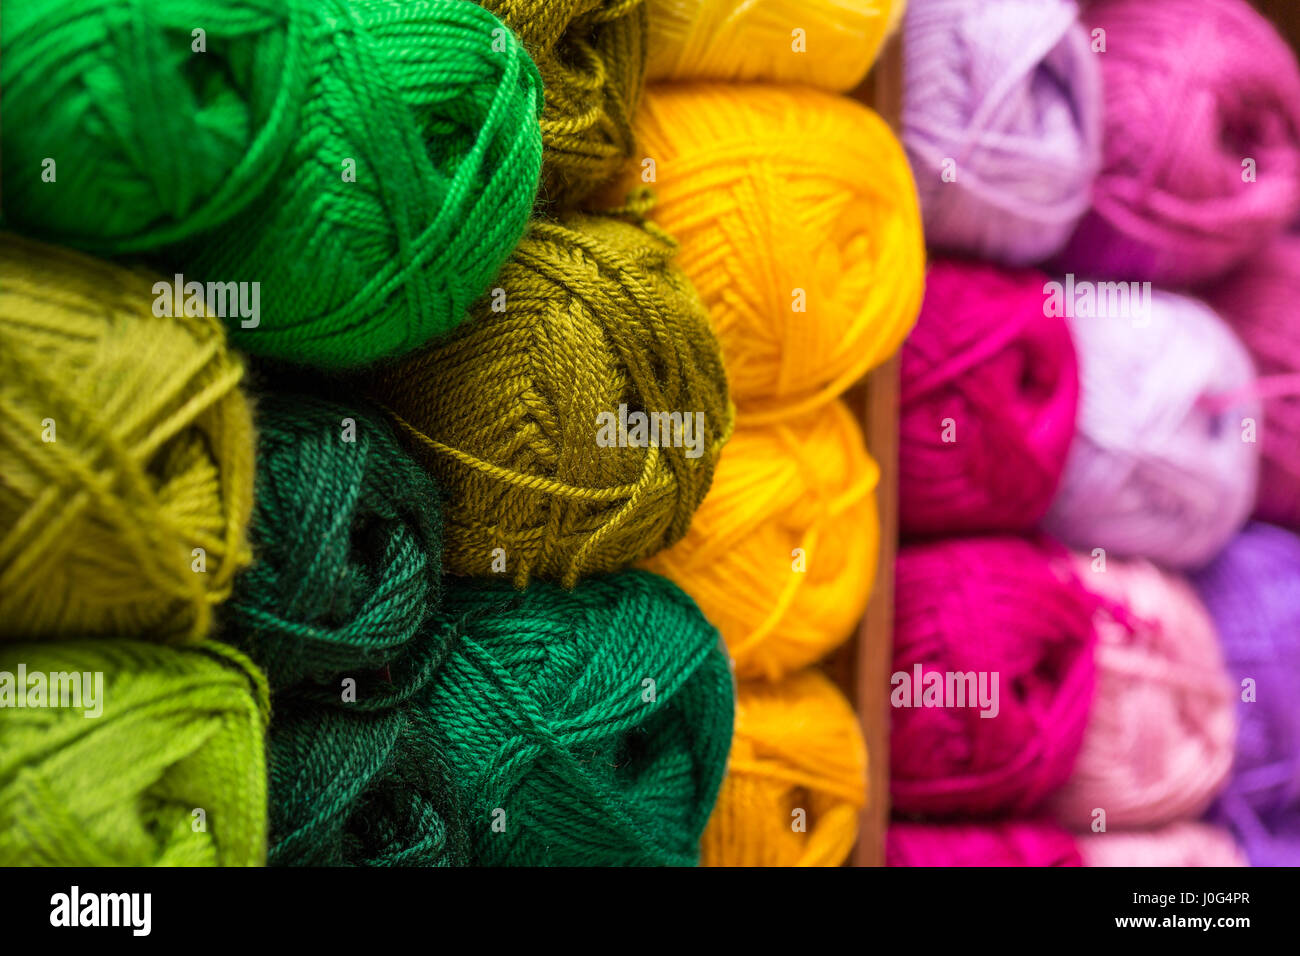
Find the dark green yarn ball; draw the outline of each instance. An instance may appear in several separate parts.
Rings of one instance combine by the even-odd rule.
[[[445,734],[444,759],[466,824],[473,863],[484,865],[696,865],[699,842],[717,795],[732,740],[734,683],[718,633],[683,592],[664,578],[637,570],[589,578],[570,591],[536,579],[523,593],[502,579],[450,579],[439,621],[447,655],[424,699],[428,717]]]
[[[487,11],[463,0],[83,0],[52,6],[43,0],[13,0],[5,5],[5,55],[0,61],[5,114],[0,149],[6,227],[107,255],[146,253],[163,272],[224,288],[207,290],[236,344],[251,353],[322,368],[353,368],[409,351],[461,323],[523,233],[538,187],[542,157],[539,117],[544,101],[539,71],[513,33]],[[214,303],[230,283],[259,283],[257,320],[230,302]],[[205,51],[195,51],[194,29],[207,29]],[[240,304],[252,310],[252,285]]]
[[[254,509],[250,531],[255,563],[238,578],[233,595],[224,608],[225,638],[245,649],[264,670],[274,693],[305,681],[330,680],[400,663],[412,652],[412,642],[439,599],[441,567],[441,525],[439,493],[434,481],[399,445],[384,418],[366,403],[341,403],[306,394],[266,394],[257,404],[258,451]]]
[[[457,816],[448,770],[442,763],[441,733],[417,706],[368,710],[364,705],[290,701],[273,714],[269,755],[270,817],[269,865],[278,866],[446,866],[467,864],[466,828]]]

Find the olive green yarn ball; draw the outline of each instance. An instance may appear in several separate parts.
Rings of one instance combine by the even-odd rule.
[[[382,372],[371,387],[398,422],[411,448],[434,473],[447,498],[444,557],[448,572],[472,576],[506,572],[520,587],[534,576],[571,586],[585,575],[619,570],[680,540],[705,495],[734,421],[721,354],[702,303],[684,275],[673,264],[675,245],[652,226],[620,217],[573,214],[557,222],[538,219],[496,280],[499,293],[477,303],[474,319],[454,335]],[[629,428],[619,433],[620,413],[627,413]],[[644,428],[636,431],[633,415],[644,416]],[[659,422],[657,442],[649,422]]]

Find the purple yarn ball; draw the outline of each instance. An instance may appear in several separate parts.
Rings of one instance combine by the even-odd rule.
[[[927,240],[933,247],[1021,266],[1041,261],[1060,250],[1089,206],[1091,187],[1101,165],[1101,72],[1072,0],[910,0],[904,20],[904,75],[903,140],[917,181]]]
[[[1085,556],[1098,547],[1115,556],[1143,557],[1174,568],[1196,568],[1208,562],[1246,521],[1254,505],[1260,452],[1257,437],[1260,403],[1246,394],[1254,380],[1254,368],[1245,348],[1226,324],[1205,304],[1190,297],[1148,289],[1141,308],[1133,298],[1130,314],[1078,315],[1069,319],[1080,366],[1081,396],[1076,430],[1060,486],[1044,521],[1044,529]]]
[[[1254,681],[1254,702],[1241,701],[1237,704],[1239,728],[1233,776],[1212,812],[1212,818],[1229,826],[1244,846],[1253,866],[1300,866],[1300,538],[1278,527],[1254,522],[1233,539],[1215,561],[1193,578],[1218,630],[1230,672],[1239,685],[1248,678]]]

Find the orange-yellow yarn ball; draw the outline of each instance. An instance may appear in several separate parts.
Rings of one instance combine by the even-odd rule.
[[[793,421],[756,425],[739,422],[714,474],[713,483],[682,541],[644,562],[644,566],[671,579],[690,595],[725,638],[739,677],[774,679],[816,661],[853,634],[868,603],[875,574],[879,541],[879,527],[874,492],[880,472],[866,451],[861,430],[843,401],[836,402]]]
[[[915,184],[902,147],[883,119],[859,102],[809,88],[753,84],[685,84],[649,89],[636,119],[643,160],[622,186],[651,184],[657,195],[656,222],[681,243],[677,262],[701,294],[722,347],[733,398],[751,421],[789,417],[827,402],[897,351],[916,320],[923,288],[924,246]]]
[[[837,866],[845,861],[856,843],[859,813],[866,804],[868,756],[858,720],[850,704],[830,680],[814,669],[788,676],[779,683],[742,682],[738,688],[735,730],[726,777],[701,845],[702,866]]]
[[[650,20],[648,79],[655,80],[706,79],[802,83],[845,93],[857,86],[869,70],[889,34],[895,30],[905,8],[905,0],[647,0]]]
[[[229,596],[235,574],[252,556],[244,534],[253,508],[254,442],[250,409],[239,387],[243,365],[228,349],[220,319],[206,315],[186,316],[181,302],[169,302],[166,316],[155,315],[155,301],[172,294],[172,283],[153,276],[57,248],[0,234],[0,639],[115,637],[176,641],[201,639],[210,629],[214,605]]]

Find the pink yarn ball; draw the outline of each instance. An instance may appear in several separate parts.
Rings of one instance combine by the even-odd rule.
[[[1103,167],[1093,187],[1093,209],[1080,224],[1059,260],[1067,269],[1114,279],[1143,279],[1169,284],[1191,284],[1222,274],[1283,229],[1300,209],[1300,74],[1294,53],[1273,26],[1245,0],[1100,0],[1084,5],[1083,19],[1088,31],[1104,30],[1105,53],[1098,52],[1104,95]],[[1255,181],[1245,181],[1247,168],[1253,168]]]
[[[1069,329],[1063,317],[1044,315],[1044,274],[1028,270],[1012,271],[975,263],[939,261],[929,267],[921,314],[901,353],[900,468],[900,531],[912,535],[1029,530],[1042,518],[1059,483],[1075,427],[1079,390],[1078,367]]]
[[[1183,821],[1150,831],[1111,831],[1081,835],[1078,839],[1078,848],[1084,865],[1091,867],[1248,867],[1245,856],[1228,831],[1203,823]]]
[[[1233,328],[1251,354],[1260,377],[1300,374],[1300,234],[1285,234],[1256,255],[1249,256],[1241,268],[1206,293],[1208,299]],[[1255,515],[1261,519],[1300,529],[1300,391],[1292,389],[1265,399],[1259,437],[1262,459]]]
[[[886,845],[886,865],[916,867],[1046,867],[1083,865],[1074,836],[1053,823],[1020,821],[982,824],[967,823],[935,824],[896,822],[889,826]]]
[[[1189,582],[1146,561],[1109,561],[1102,567],[1098,559],[1075,558],[1083,584],[1108,605],[1097,612],[1096,694],[1083,743],[1070,780],[1052,797],[1051,810],[1063,826],[1082,831],[1093,826],[1096,809],[1104,810],[1106,828],[1147,827],[1203,814],[1227,780],[1232,763],[1236,729],[1234,691],[1210,616]]]
[[[1260,445],[1248,440],[1247,418],[1259,425],[1260,402],[1244,395],[1255,380],[1248,352],[1228,327],[1204,302],[1184,296],[1154,290],[1147,301],[1149,315],[1078,315],[1069,320],[1079,360],[1081,393],[1076,433],[1059,488],[1042,526],[1069,547],[1089,554],[1097,546],[1115,555],[1146,557],[1172,567],[1191,568],[1206,564],[1247,520],[1254,503]]]
[[[968,815],[1031,811],[1069,777],[1083,737],[1095,678],[1093,612],[1095,601],[1081,586],[1067,552],[1049,543],[999,537],[960,539],[903,547],[896,563],[895,632],[891,702],[891,792],[894,809],[903,814]],[[948,696],[949,675],[969,674],[977,681],[983,675],[990,699],[996,686],[996,709],[957,705],[955,676]],[[940,706],[919,706],[908,685],[920,667],[922,685],[937,678],[945,684]]]

